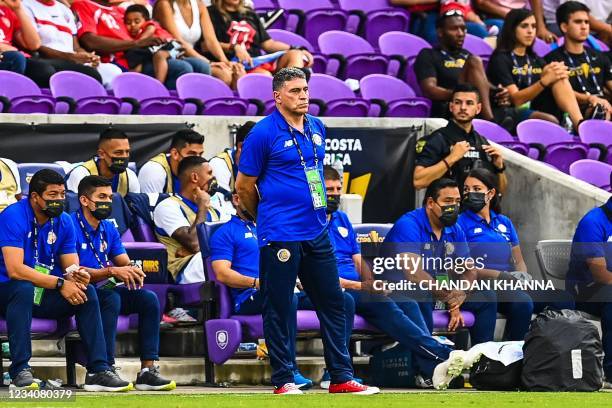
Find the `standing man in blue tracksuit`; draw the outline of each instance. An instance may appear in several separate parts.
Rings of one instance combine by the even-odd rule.
[[[290,313],[294,287],[298,276],[307,294],[316,308],[321,324],[326,363],[331,375],[330,393],[353,393],[370,394],[379,392],[377,388],[364,386],[354,381],[350,357],[344,337],[345,323],[345,311],[334,254],[327,230],[326,208],[327,204],[322,172],[325,149],[325,129],[321,121],[307,114],[309,104],[308,87],[304,73],[300,69],[288,68],[275,73],[273,84],[273,93],[277,109],[257,124],[246,139],[240,161],[236,188],[245,209],[257,219],[260,254],[260,272],[261,288],[264,299],[264,332],[273,370],[272,379],[276,394],[301,394],[294,383],[290,350]]]
[[[575,296],[577,309],[601,317],[602,339],[604,353],[604,372],[607,384],[603,388],[612,388],[612,335],[612,196],[605,204],[589,211],[579,222],[574,235],[569,270],[566,280],[566,288]]]

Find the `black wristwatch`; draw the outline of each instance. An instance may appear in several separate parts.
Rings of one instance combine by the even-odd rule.
[[[494,169],[494,173],[499,174],[503,173],[506,169],[506,167],[504,163],[501,168],[498,168],[494,166],[493,165]]]
[[[59,290],[63,287],[64,283],[64,278],[60,277],[59,277],[56,282],[56,286],[55,289]]]

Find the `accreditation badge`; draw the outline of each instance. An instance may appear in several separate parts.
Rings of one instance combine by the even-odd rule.
[[[325,192],[325,188],[321,179],[319,169],[315,166],[310,167],[305,167],[304,169],[309,188],[314,209],[319,209],[326,208],[327,204]]]

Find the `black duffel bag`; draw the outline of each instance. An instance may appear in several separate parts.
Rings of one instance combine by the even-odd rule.
[[[487,357],[483,354],[477,362],[470,368],[470,383],[472,387],[481,390],[510,391],[516,390],[520,388],[521,384],[522,360],[515,361],[507,366],[500,362]]]
[[[546,309],[538,315],[531,325],[530,330],[525,337],[523,367],[521,379],[523,388],[530,391],[596,391],[602,388],[603,382],[603,355],[602,343],[597,328],[577,312],[569,310],[556,310]]]

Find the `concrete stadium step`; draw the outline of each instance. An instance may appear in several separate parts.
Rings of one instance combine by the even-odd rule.
[[[270,383],[271,369],[268,360],[261,361],[254,358],[231,359],[223,365],[215,367],[215,374],[217,383],[225,386],[244,385],[265,385]],[[204,383],[204,359],[197,357],[162,357],[158,363],[163,376],[176,381],[177,385],[196,385]],[[65,361],[63,357],[36,357],[31,360],[30,364],[33,368],[35,376],[43,380],[52,379],[60,379],[66,383]],[[298,357],[298,365],[303,374],[317,383],[321,379],[325,363],[322,357]],[[122,369],[118,373],[124,380],[135,381],[137,373],[140,369],[140,362],[138,358],[116,358],[116,365]],[[367,368],[369,357],[355,357],[354,362],[356,376],[364,376]],[[84,367],[77,365],[77,384],[83,384],[86,371]],[[8,365],[6,359],[4,364]]]

